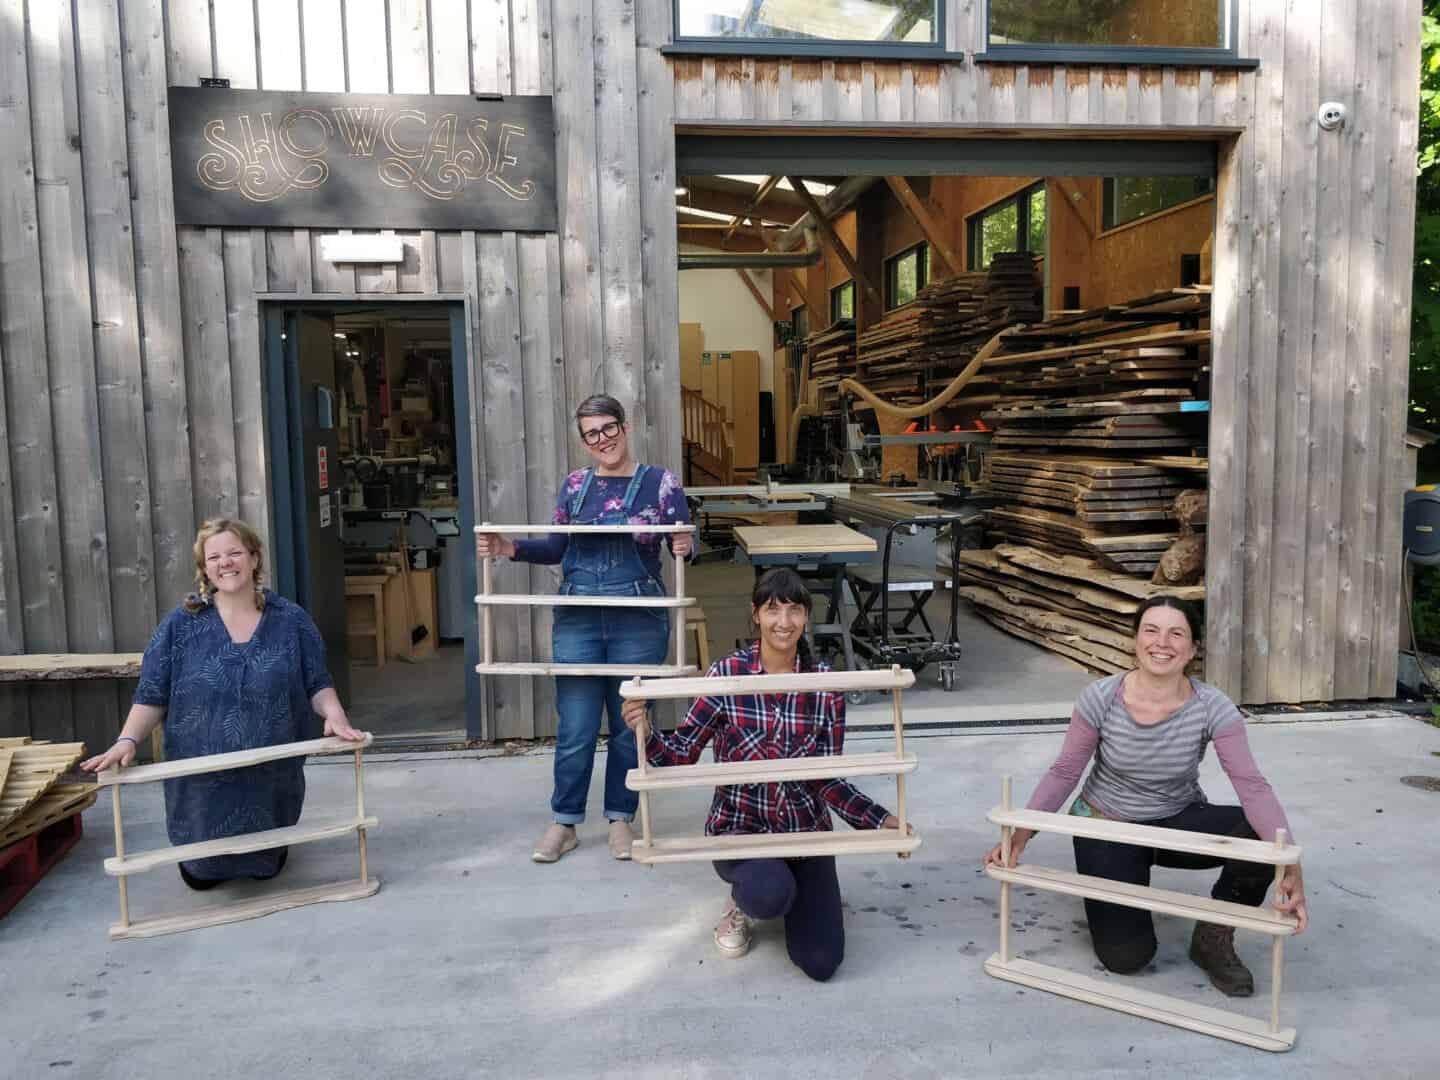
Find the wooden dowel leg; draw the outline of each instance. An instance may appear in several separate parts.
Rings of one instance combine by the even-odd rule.
[[[892,714],[896,743],[896,760],[904,759],[903,715],[901,690],[895,688],[892,692]],[[902,837],[908,835],[908,819],[905,775],[896,775],[897,806],[896,810],[899,832]],[[900,859],[908,859],[911,853],[907,851],[898,853]],[[898,665],[892,667],[892,671],[898,674],[899,670]]]
[[[685,667],[688,608],[675,608],[673,613],[675,620],[674,632],[675,648],[675,662],[678,667]],[[676,554],[675,559],[675,595],[678,600],[685,595],[685,579],[686,559]]]
[[[1002,964],[1010,961],[1011,882],[1005,881],[1001,885],[1000,920],[1001,928],[999,953]],[[1011,826],[1002,827],[1001,847],[1002,851],[1002,865],[1009,866],[1012,836]],[[1001,805],[1003,810],[1011,810],[1011,778],[1007,774],[1002,781],[1002,794]]]
[[[357,748],[354,755],[356,798],[356,820],[363,823],[365,815],[363,780],[363,757],[362,750]],[[368,883],[368,860],[367,833],[362,823],[357,829],[360,870],[360,880],[362,884]]]
[[[493,607],[486,603],[481,610],[481,635],[482,663],[491,664],[494,659],[493,628]],[[489,557],[481,557],[481,596],[489,597],[493,592],[493,559]]]
[[[116,856],[119,860],[125,857],[121,801],[121,785],[114,785],[111,789]],[[119,925],[125,927],[130,924],[127,885],[127,879],[124,875],[117,877],[119,892]]]
[[[1283,937],[1277,935],[1272,939],[1271,956],[1272,977],[1270,1027],[1271,1032],[1279,1032],[1279,1011],[1283,962]],[[1275,898],[1278,898],[1285,871],[1285,866],[1276,865],[1275,869],[1274,890]],[[1282,828],[1277,830],[1275,842],[1277,848],[1284,848],[1288,831]]]

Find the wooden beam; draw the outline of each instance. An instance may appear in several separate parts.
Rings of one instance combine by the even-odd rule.
[[[810,214],[819,230],[824,241],[835,253],[850,274],[853,280],[863,288],[867,296],[876,304],[882,304],[881,297],[864,274],[855,258],[838,235],[813,195],[808,190],[798,177],[790,177],[789,182],[806,203]]]
[[[736,268],[735,271],[747,288],[768,319],[772,323],[776,321],[776,315],[769,302],[767,302],[762,293],[747,272],[742,268]]]
[[[1094,211],[1086,195],[1070,178],[1054,177],[1052,179],[1056,187],[1065,198],[1063,200],[1076,215],[1088,237],[1093,241],[1096,235],[1094,224]]]
[[[757,215],[752,197],[738,196],[725,192],[691,187],[687,195],[678,200],[677,208],[682,211],[688,207],[734,216],[749,217]],[[767,220],[791,225],[804,214],[799,208],[782,203],[771,194],[764,216]]]
[[[959,274],[963,268],[961,261],[946,239],[943,221],[939,221],[930,213],[903,176],[886,176],[885,180],[892,191],[920,228],[930,246],[940,257],[952,274]]]
[[[758,209],[761,204],[774,189],[781,179],[779,175],[767,176],[759,186],[745,213],[735,215],[722,240],[722,247],[728,240],[745,218]]]

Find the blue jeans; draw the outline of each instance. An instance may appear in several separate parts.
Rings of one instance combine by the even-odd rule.
[[[605,779],[604,814],[611,821],[632,821],[638,807],[638,795],[625,786],[626,773],[637,765],[635,738],[622,719],[618,677],[590,676],[556,676],[558,725],[551,806],[555,822],[573,825],[584,821],[602,713],[608,713],[609,738]],[[669,649],[669,620],[666,608],[559,607],[554,611],[553,651],[556,662],[662,664]]]

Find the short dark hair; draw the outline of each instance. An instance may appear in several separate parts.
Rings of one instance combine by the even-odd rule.
[[[808,614],[812,611],[813,601],[809,590],[804,580],[795,570],[788,567],[776,567],[765,572],[757,580],[752,591],[752,605],[757,608],[763,607],[772,602],[798,604],[802,606]]]
[[[1160,594],[1149,597],[1141,603],[1133,618],[1132,633],[1138,635],[1144,617],[1149,611],[1159,607],[1167,607],[1178,611],[1185,617],[1194,642],[1201,642],[1203,635],[1203,623],[1198,606],[1184,599],[1166,594]]]
[[[612,417],[623,425],[626,421],[626,416],[624,408],[618,400],[609,395],[597,394],[589,397],[580,403],[575,412],[575,419],[578,430],[581,418],[590,417]]]

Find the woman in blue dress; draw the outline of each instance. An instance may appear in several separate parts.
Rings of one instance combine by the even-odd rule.
[[[323,640],[305,609],[259,586],[263,565],[262,543],[254,530],[240,520],[217,518],[203,524],[194,543],[197,591],[162,621],[145,651],[138,687],[121,734],[109,750],[82,763],[81,769],[96,771],[131,764],[140,741],[163,719],[165,756],[171,760],[277,745],[319,736],[316,714],[323,718],[323,734],[359,741],[366,736],[351,726],[327,670]],[[168,837],[174,846],[296,825],[300,817],[305,791],[303,759],[298,758],[164,781]],[[284,867],[288,848],[181,862],[180,875],[191,888],[207,889],[234,878],[271,879]]]
[[[637,765],[634,735],[622,720],[618,676],[556,676],[556,703],[559,716],[551,807],[553,821],[533,851],[534,862],[553,863],[578,845],[575,826],[584,821],[602,715],[609,716],[604,802],[610,854],[617,859],[629,859],[638,795],[625,786],[626,772]],[[608,395],[587,398],[575,412],[579,436],[594,465],[570,474],[562,485],[553,519],[553,524],[668,525],[689,523],[689,513],[680,483],[668,469],[637,463],[630,449],[623,405]],[[561,594],[624,597],[665,595],[659,558],[663,534],[554,534],[538,539],[513,541],[497,534],[478,535],[477,554],[539,564],[562,563]],[[552,649],[554,662],[646,666],[663,664],[669,647],[669,617],[666,608],[575,606],[554,609]],[[692,554],[693,541],[689,533],[671,534],[671,550],[681,558]]]

